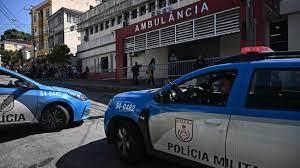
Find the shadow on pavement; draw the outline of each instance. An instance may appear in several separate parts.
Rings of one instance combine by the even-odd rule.
[[[27,137],[27,136],[41,134],[46,133],[50,133],[52,132],[48,132],[41,129],[38,124],[30,124],[28,125],[21,125],[13,126],[1,127],[0,130],[0,143],[8,142],[14,140]],[[64,129],[70,129],[81,126],[84,123],[82,122],[75,122],[70,124],[69,124],[67,128]]]
[[[2,143],[18,139],[26,137],[32,135],[45,133],[46,132],[42,130],[38,127],[39,126],[35,124],[33,125],[20,125],[12,127],[1,127],[0,130],[0,143]]]
[[[100,168],[98,167],[105,168],[165,168],[169,166],[173,168],[181,168],[176,165],[163,160],[161,160],[151,157],[149,157],[140,163],[136,165],[129,165],[125,163],[120,161],[116,152],[114,146],[107,143],[106,138],[98,141],[92,142],[84,146],[82,146],[69,152],[59,159],[56,164],[56,168],[80,168],[84,167],[91,168]]]

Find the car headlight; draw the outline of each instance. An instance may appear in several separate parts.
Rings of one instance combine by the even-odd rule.
[[[87,101],[88,99],[88,97],[83,94],[70,94],[69,92],[69,95],[83,101]]]

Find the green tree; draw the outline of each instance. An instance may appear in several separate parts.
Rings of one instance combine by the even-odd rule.
[[[17,39],[26,41],[30,41],[31,39],[31,34],[16,30],[17,29],[9,29],[5,31],[3,35],[1,35],[1,38],[2,42],[4,40],[13,39]]]
[[[4,63],[11,63],[21,60],[23,60],[23,57],[21,51],[12,51],[4,50],[0,50],[1,60]]]
[[[49,62],[53,63],[62,64],[69,62],[71,54],[70,55],[70,50],[68,46],[64,44],[60,45],[59,45],[55,47],[54,47],[50,54],[47,55],[47,60],[48,58]]]

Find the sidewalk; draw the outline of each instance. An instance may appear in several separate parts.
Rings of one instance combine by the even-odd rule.
[[[98,91],[115,92],[123,92],[137,90],[141,90],[150,89],[150,88],[146,86],[144,81],[141,81],[139,85],[135,85],[131,80],[118,81],[110,80],[95,80],[79,79],[76,79],[72,80],[62,80],[64,81],[58,80],[38,80],[42,83],[48,85],[58,86],[74,88],[83,88],[94,91]]]

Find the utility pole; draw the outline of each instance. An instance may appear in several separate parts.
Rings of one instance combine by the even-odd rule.
[[[247,0],[246,9],[246,27],[247,41],[247,45],[250,46],[255,46],[256,44],[256,26],[254,14],[254,1],[256,0]]]

